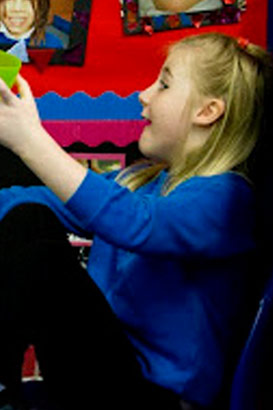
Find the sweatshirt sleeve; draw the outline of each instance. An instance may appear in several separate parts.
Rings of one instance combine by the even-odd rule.
[[[66,204],[67,208],[76,218],[80,220],[87,231],[93,232],[105,241],[129,251],[155,255],[173,255],[190,257],[198,255],[208,258],[227,257],[234,254],[248,251],[254,247],[253,234],[253,198],[251,189],[240,176],[230,177],[226,175],[211,177],[195,177],[179,185],[172,193],[167,196],[142,195],[136,192],[132,193],[126,188],[119,185],[114,181],[106,179],[90,171],[76,192]]]

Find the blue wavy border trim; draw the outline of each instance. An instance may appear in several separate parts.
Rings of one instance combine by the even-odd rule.
[[[91,97],[87,94],[83,92],[78,92],[66,98],[61,96],[54,92],[50,92],[36,99],[37,106],[42,120],[100,120],[115,119],[130,120],[141,119],[141,113],[142,109],[138,99],[139,92],[136,92],[126,97],[121,97],[113,92],[109,91],[97,97]]]

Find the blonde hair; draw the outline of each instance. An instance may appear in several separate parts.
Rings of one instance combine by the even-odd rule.
[[[221,98],[225,101],[226,108],[224,113],[212,126],[210,136],[204,145],[188,154],[186,158],[174,172],[170,171],[168,181],[163,194],[168,194],[180,183],[193,176],[211,175],[218,174],[232,170],[236,171],[247,177],[248,173],[247,161],[256,144],[261,128],[263,116],[266,77],[272,76],[272,60],[270,55],[260,47],[246,42],[241,45],[237,39],[220,33],[208,33],[195,36],[189,36],[171,46],[168,53],[179,52],[185,50],[189,52],[191,67],[191,75],[196,88],[199,95]],[[134,165],[125,170],[117,177],[117,181],[133,191],[159,175],[162,169],[166,168],[166,164],[154,164],[150,161],[146,161],[142,166]]]

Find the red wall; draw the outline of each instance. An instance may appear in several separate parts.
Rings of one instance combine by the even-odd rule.
[[[266,47],[267,0],[248,0],[248,9],[240,23],[227,26],[217,26],[198,29],[187,29],[157,33],[151,36],[145,35],[127,36],[123,34],[121,21],[119,0],[93,0],[87,47],[86,59],[83,67],[59,66],[49,66],[43,74],[39,73],[32,65],[24,65],[22,73],[30,83],[36,97],[42,96],[49,91],[54,91],[62,96],[67,97],[78,91],[84,91],[94,97],[111,90],[122,96],[126,96],[147,86],[154,80],[163,61],[162,46],[183,36],[189,34],[211,30],[217,30],[237,36],[247,37],[251,41]]]

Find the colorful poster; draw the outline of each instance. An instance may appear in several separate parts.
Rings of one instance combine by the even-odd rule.
[[[45,56],[52,63],[64,65],[80,65],[83,63],[89,22],[90,18],[91,0],[86,0],[82,1],[76,0],[0,0],[0,48],[18,56],[25,63],[35,59],[45,60]]]

